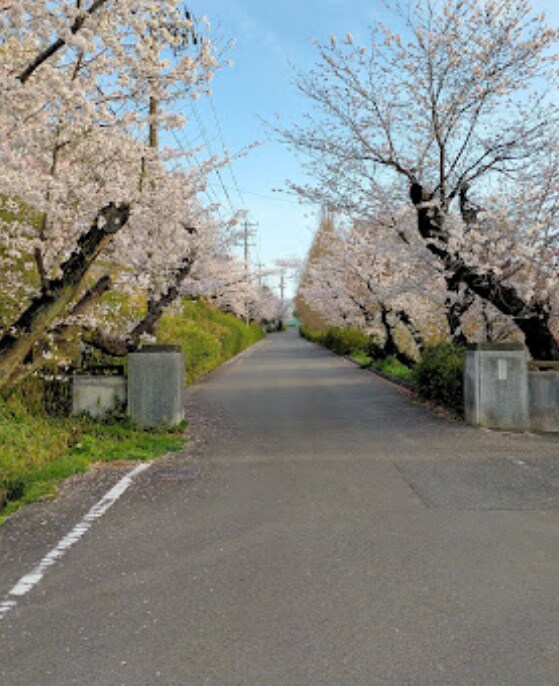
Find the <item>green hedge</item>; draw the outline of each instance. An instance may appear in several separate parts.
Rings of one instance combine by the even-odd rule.
[[[307,340],[311,342],[323,345],[325,333],[324,331],[308,329],[302,325],[299,330],[300,335]]]
[[[438,345],[426,348],[423,353],[422,358],[414,370],[414,378],[415,388],[421,397],[443,405],[461,414],[463,413],[463,375],[465,359],[465,349],[449,343],[443,343]]]

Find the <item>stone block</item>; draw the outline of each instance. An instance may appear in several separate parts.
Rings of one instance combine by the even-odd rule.
[[[161,425],[175,426],[185,419],[184,400],[184,380],[185,370],[184,357],[180,346],[162,345],[149,345],[135,353],[131,353],[128,358],[128,412],[133,421],[143,427],[153,427]]]
[[[467,353],[464,377],[464,396],[466,420],[474,425],[497,429],[524,431],[529,429],[529,405],[527,355],[523,346],[519,344],[481,344]]]
[[[116,410],[126,407],[127,395],[127,382],[125,376],[81,375],[75,375],[72,380],[72,414],[86,413],[95,418],[103,418]]]

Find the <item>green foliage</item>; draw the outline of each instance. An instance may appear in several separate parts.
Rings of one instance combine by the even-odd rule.
[[[146,460],[173,451],[180,450],[184,445],[184,440],[179,434],[160,431],[141,431],[129,425],[114,423],[101,423],[85,418],[56,418],[48,417],[38,409],[36,399],[28,406],[27,401],[33,398],[13,394],[9,399],[0,400],[0,443],[3,447],[0,453],[0,520],[22,505],[54,493],[58,482],[72,475],[86,471],[92,462],[122,460]]]
[[[186,381],[188,385],[208,373],[261,339],[264,335],[260,327],[254,324],[246,325],[243,321],[231,314],[224,313],[204,302],[184,302],[181,314],[165,314],[159,323],[157,339],[158,343],[180,344],[184,352],[186,364]]]
[[[465,359],[465,349],[449,343],[443,343],[425,349],[421,360],[413,371],[413,377],[416,389],[421,397],[443,405],[459,413],[463,413],[463,374]]]

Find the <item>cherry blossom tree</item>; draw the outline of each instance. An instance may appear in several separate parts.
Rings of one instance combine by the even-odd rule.
[[[210,265],[203,278],[199,279],[196,285],[191,286],[191,293],[196,294],[212,303],[224,311],[232,313],[246,321],[251,321],[264,326],[268,323],[279,323],[284,315],[284,307],[279,297],[270,289],[262,283],[262,279],[271,274],[273,270],[265,270],[258,274],[249,273],[244,261],[234,257],[231,251],[226,251],[217,256]]]
[[[527,1],[489,0],[411,0],[407,3],[388,2],[394,25],[374,25],[368,45],[358,46],[350,35],[340,42],[333,37],[328,45],[317,44],[319,63],[310,73],[299,76],[298,87],[317,109],[306,124],[281,132],[283,139],[294,148],[306,151],[314,183],[292,187],[302,195],[356,216],[373,217],[394,201],[393,182],[399,183],[398,199],[415,208],[418,235],[443,268],[458,318],[472,300],[472,293],[496,307],[518,326],[533,357],[559,359],[559,346],[552,330],[553,302],[557,288],[556,245],[556,215],[542,221],[547,205],[554,206],[557,185],[558,115],[555,92],[558,31],[548,26],[543,16],[534,16]],[[513,195],[518,206],[505,201]],[[535,206],[542,211],[532,215]]]
[[[165,311],[182,297],[212,300],[231,282],[236,283],[238,270],[230,268],[230,253],[234,232],[235,219],[224,224],[217,222],[212,212],[200,205],[194,192],[196,186],[183,175],[176,174],[173,180],[177,185],[174,189],[170,183],[166,187],[167,196],[159,193],[161,204],[150,208],[158,217],[158,221],[148,216],[143,230],[150,234],[147,245],[152,246],[148,255],[136,246],[137,236],[135,232],[123,232],[114,242],[111,257],[117,274],[113,288],[116,293],[126,294],[133,298],[136,293],[147,293],[146,309],[138,316],[136,311],[114,318],[114,304],[100,303],[100,309],[106,312],[96,312],[94,318],[80,317],[80,324],[85,330],[83,341],[110,355],[122,356],[137,349],[143,340],[155,335],[158,322]],[[178,207],[174,204],[180,196],[184,201]],[[185,197],[185,190],[194,193],[190,199]],[[240,284],[247,280],[243,272]]]
[[[31,369],[51,343],[43,338],[71,330],[63,318],[81,317],[113,283],[114,265],[119,264],[117,281],[149,281],[151,316],[172,300],[173,287],[186,278],[204,239],[193,239],[195,222],[204,214],[194,201],[215,161],[188,173],[169,172],[169,156],[153,146],[156,131],[185,123],[171,109],[180,97],[194,97],[206,88],[218,64],[207,38],[196,38],[195,50],[184,50],[194,29],[192,19],[179,0],[95,0],[52,3],[48,0],[26,0],[18,3],[4,2],[0,16],[0,155],[1,169],[0,259],[3,275],[18,297],[14,317],[1,323],[0,354],[0,386],[11,384],[25,362]],[[165,273],[170,281],[164,286],[157,274]],[[97,265],[97,283],[89,283]],[[168,259],[166,270],[161,270],[163,255]],[[154,327],[144,321],[146,333]]]

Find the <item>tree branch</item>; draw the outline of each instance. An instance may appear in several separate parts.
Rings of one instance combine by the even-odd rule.
[[[157,299],[150,301],[147,314],[126,336],[121,337],[108,334],[98,329],[83,332],[83,339],[85,343],[107,354],[115,356],[122,357],[138,349],[143,335],[152,335],[155,331],[158,323],[166,308],[176,300],[180,294],[181,285],[190,272],[195,262],[197,255],[195,250],[185,258],[180,268],[176,271],[173,282],[163,294]]]
[[[66,45],[66,41],[59,37],[56,41],[36,56],[34,60],[17,76],[18,80],[24,85],[36,70],[44,63],[58,52],[62,48]],[[78,33],[85,23],[87,18],[93,14],[109,0],[94,0],[91,6],[82,14],[78,16],[70,28],[70,32],[74,35]]]
[[[61,266],[62,277],[49,282],[49,292],[43,291],[33,299],[27,308],[0,339],[0,388],[6,385],[10,378],[57,318],[63,314],[83,285],[90,268],[98,256],[111,239],[113,235],[127,223],[131,209],[128,204],[116,205],[112,203],[102,209],[97,215],[90,229],[79,238],[76,248],[72,254]]]

